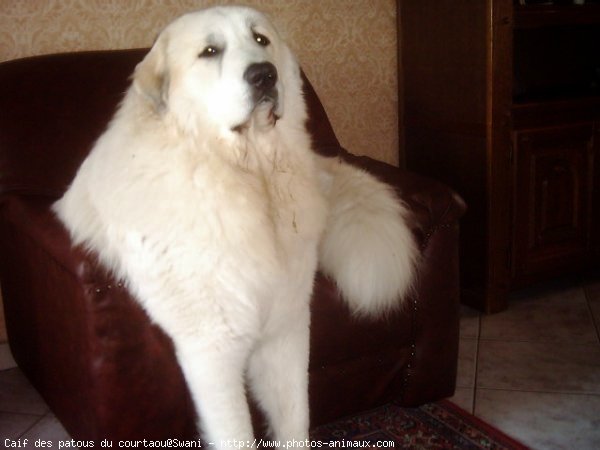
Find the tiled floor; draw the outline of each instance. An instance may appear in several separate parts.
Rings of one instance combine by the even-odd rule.
[[[521,292],[512,296],[508,310],[494,315],[482,316],[467,308],[463,308],[457,393],[452,401],[535,449],[600,449],[600,282],[562,282]]]
[[[50,440],[57,446],[59,441],[68,441],[70,437],[48,408],[43,400],[30,384],[18,368],[16,368],[7,344],[0,344],[0,448],[4,448],[7,439],[24,444],[24,439],[28,439],[29,447],[33,447],[37,439]]]
[[[535,449],[600,449],[600,282],[566,283],[528,290],[513,296],[508,310],[497,315],[483,316],[464,307],[461,328],[460,356],[457,393],[451,400]],[[0,446],[6,438],[35,440],[40,438],[56,442],[70,438],[12,361],[6,343],[0,346]]]

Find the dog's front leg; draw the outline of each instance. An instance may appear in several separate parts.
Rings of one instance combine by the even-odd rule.
[[[310,314],[307,306],[303,312],[295,312],[281,328],[272,334],[267,335],[260,342],[250,356],[248,376],[253,395],[267,416],[270,426],[270,435],[283,447],[291,448],[305,445],[308,438],[309,422],[308,382],[309,330]]]
[[[203,438],[209,446],[218,449],[247,448],[253,445],[254,437],[245,389],[244,375],[249,345],[244,342],[218,343],[216,348],[209,348],[205,345],[198,345],[198,339],[181,343],[177,346],[177,355],[199,416]]]

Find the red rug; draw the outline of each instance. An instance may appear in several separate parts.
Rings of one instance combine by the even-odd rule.
[[[528,448],[500,431],[450,402],[444,401],[424,405],[417,408],[406,408],[390,404],[368,412],[341,420],[331,424],[319,427],[311,432],[311,440],[315,442],[332,443],[323,445],[324,448],[359,448],[430,449],[445,449],[468,450],[482,449],[505,450],[519,450]]]

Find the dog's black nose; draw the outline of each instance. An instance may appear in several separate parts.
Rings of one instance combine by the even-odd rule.
[[[278,76],[276,67],[272,64],[268,62],[263,62],[261,63],[254,63],[249,66],[244,73],[244,78],[254,89],[257,97],[262,97],[275,86]]]

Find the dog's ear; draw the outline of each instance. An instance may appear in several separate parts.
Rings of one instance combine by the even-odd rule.
[[[166,59],[167,43],[168,39],[166,33],[161,33],[157,39],[149,52],[141,62],[136,66],[133,79],[133,83],[136,90],[151,101],[159,112],[165,107],[168,99],[169,77]]]

